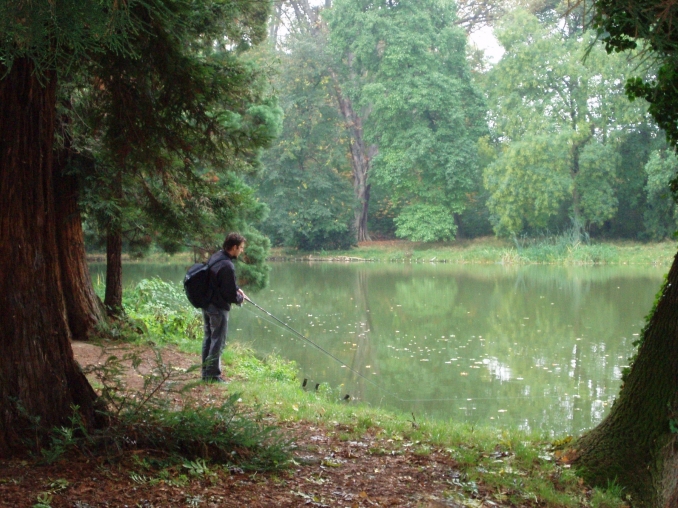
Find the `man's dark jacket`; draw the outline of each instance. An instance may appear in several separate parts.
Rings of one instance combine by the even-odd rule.
[[[209,262],[210,266],[210,283],[214,292],[210,303],[221,309],[230,310],[230,305],[234,303],[241,304],[243,300],[242,296],[238,291],[239,288],[236,283],[234,260],[224,250],[220,250],[211,256]]]

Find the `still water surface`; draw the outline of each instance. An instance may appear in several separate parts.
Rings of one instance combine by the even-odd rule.
[[[312,385],[325,381],[341,395],[346,394],[375,405],[398,408],[419,415],[535,430],[557,435],[576,434],[600,421],[618,392],[622,372],[666,269],[629,267],[478,266],[439,264],[336,264],[273,263],[268,289],[250,295],[253,300],[341,360],[348,368],[293,335],[248,304],[231,312],[229,339],[251,344],[261,354],[276,352],[297,362],[302,376]],[[126,285],[151,275],[180,282],[184,266],[131,264],[124,267]]]

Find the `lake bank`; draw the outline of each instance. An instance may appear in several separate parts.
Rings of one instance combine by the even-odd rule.
[[[355,390],[332,383],[309,383],[303,388],[304,371],[296,363],[285,361],[280,355],[256,353],[232,343],[223,355],[230,384],[208,395],[215,404],[223,396],[239,393],[243,407],[257,408],[264,421],[290,433],[295,439],[295,455],[285,469],[271,473],[245,473],[227,465],[209,463],[202,477],[187,475],[187,465],[148,467],[158,459],[150,454],[132,454],[117,467],[101,469],[106,476],[104,492],[125,493],[125,503],[151,499],[165,505],[176,505],[201,495],[204,502],[228,492],[228,499],[240,506],[294,506],[303,504],[361,506],[369,505],[480,507],[496,506],[621,508],[627,506],[616,484],[605,490],[592,489],[581,482],[562,453],[569,438],[566,433],[550,434],[544,429],[522,430],[428,417],[415,407],[410,411],[386,410],[354,399]],[[141,344],[153,343],[179,349],[196,358],[200,347],[200,319],[193,319],[193,310],[185,305],[180,292],[173,296],[148,286],[136,295],[126,293],[126,306],[142,335],[133,334]],[[80,473],[86,466],[83,461],[73,472],[62,464],[49,471],[37,469],[33,486],[42,489],[38,476],[53,475],[69,487],[53,494],[56,500],[82,501],[81,489],[95,486]],[[331,272],[342,269],[368,270],[385,269],[391,274],[383,279],[395,283],[393,275],[402,269],[398,265],[360,264],[353,265],[296,263],[288,277],[299,284],[310,279],[297,271],[305,267]],[[561,290],[569,301],[579,300],[580,287],[596,282],[608,267],[558,267],[560,271],[586,272]],[[484,278],[496,271],[526,271],[529,292],[542,295],[532,284],[549,284],[536,273],[551,267],[477,267]],[[273,345],[272,333],[263,327],[239,331],[235,311],[231,338],[244,334]],[[463,270],[468,267],[413,265],[411,271],[435,271],[436,281],[442,270]],[[553,385],[552,374],[541,368],[540,385]],[[492,366],[468,364],[468,375]],[[265,306],[273,308],[279,292],[267,290],[272,296]],[[383,299],[372,296],[369,314],[376,313],[376,304]],[[336,280],[349,280],[344,274],[329,285],[335,293],[340,287]],[[288,301],[275,312],[285,318]],[[317,309],[323,320],[332,319],[328,312]],[[521,330],[528,329],[531,320],[516,324]],[[355,277],[375,289],[368,277]],[[629,314],[627,309],[610,312],[616,316]],[[423,389],[422,376],[414,376],[417,380],[417,389]],[[545,299],[543,312],[551,307],[551,297]],[[28,478],[15,488],[30,488]],[[301,287],[285,294],[305,294]],[[32,490],[32,500],[43,492]],[[170,304],[174,298],[182,304],[176,307]],[[252,497],[254,489],[264,497]],[[509,410],[518,409],[513,401]],[[473,284],[484,280],[476,276]],[[584,309],[592,307],[582,300]],[[321,363],[315,354],[312,362]],[[307,291],[316,295],[322,291]]]
[[[20,461],[0,461],[0,476],[6,502],[19,506],[93,506],[105,498],[108,503],[141,506],[249,506],[255,508],[270,506],[327,506],[480,507],[624,508],[628,506],[621,498],[621,489],[613,485],[606,489],[594,489],[582,483],[562,452],[570,438],[555,441],[521,431],[476,427],[452,421],[438,423],[415,415],[381,410],[353,401],[346,401],[327,386],[303,390],[295,365],[274,356],[259,358],[246,348],[231,343],[225,353],[224,363],[229,383],[221,386],[199,384],[192,389],[193,395],[206,404],[216,405],[237,393],[241,414],[259,414],[266,424],[276,426],[291,439],[290,460],[271,471],[259,471],[213,460],[173,461],[161,450],[121,450],[113,461],[65,447],[61,459],[49,464]],[[78,360],[84,367],[102,361],[100,347],[120,355],[125,342],[105,342],[98,344],[78,344],[74,349]],[[164,360],[184,367],[199,360],[195,351],[182,351],[171,345],[172,338],[166,335],[161,341],[167,344],[158,351]],[[157,358],[148,341],[161,338],[141,335],[133,348],[144,358]]]
[[[263,358],[272,353],[294,361],[310,384],[325,383],[365,402],[446,421],[452,419],[470,424],[491,424],[537,430],[552,435],[577,434],[599,423],[618,392],[622,373],[635,351],[633,344],[641,330],[665,271],[664,267],[597,265],[593,266],[399,263],[272,263],[268,288],[247,293],[259,305],[308,338],[308,342],[249,304],[231,310],[228,339],[249,345]],[[143,320],[149,333],[158,334],[181,332],[176,339],[194,345],[202,335],[200,312],[188,305],[180,283],[185,269],[181,264],[125,264],[123,302],[130,318]],[[95,280],[103,280],[104,264],[90,266]]]
[[[521,265],[536,264],[590,265],[598,264],[670,266],[678,250],[678,243],[674,241],[651,243],[620,241],[581,243],[568,243],[555,238],[549,240],[514,242],[491,237],[433,244],[396,240],[363,242],[349,250],[329,251],[305,251],[284,247],[273,247],[268,257],[268,261],[343,262],[389,262]],[[144,262],[190,264],[194,262],[194,254],[187,252],[171,255],[159,252],[149,254],[139,259],[123,254],[123,261],[127,263]],[[87,255],[88,262],[106,262],[106,253],[91,253]]]
[[[673,241],[654,243],[626,242],[617,241],[613,242],[569,243],[560,241],[556,238],[537,242],[514,242],[491,237],[460,241],[430,244],[405,241],[384,241],[362,242],[357,246],[349,250],[339,251],[322,251],[304,252],[284,247],[272,248],[269,258],[275,261],[321,261],[354,262],[358,261],[434,263],[481,264],[560,264],[581,265],[604,264],[670,266],[678,248],[678,244]]]

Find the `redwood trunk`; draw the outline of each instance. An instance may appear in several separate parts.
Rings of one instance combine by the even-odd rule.
[[[107,229],[107,250],[106,283],[104,303],[105,309],[109,316],[114,317],[119,317],[123,315],[122,298],[122,236],[121,215],[119,211],[110,220]],[[117,203],[121,203],[122,199],[122,173],[118,171],[112,183],[112,197]]]
[[[106,284],[104,305],[109,316],[116,317],[121,316],[123,312],[122,305],[122,233],[119,226],[111,224],[107,232],[107,254],[106,277]]]
[[[668,276],[667,284],[645,330],[637,357],[614,405],[604,421],[579,440],[577,464],[590,482],[604,486],[615,480],[631,494],[633,506],[654,507],[678,507],[678,455],[676,448],[676,434],[671,432],[671,422],[678,425],[678,256],[676,256]]]
[[[86,424],[93,423],[95,394],[76,362],[70,345],[71,333],[68,320],[57,247],[53,171],[53,142],[56,98],[56,77],[48,74],[46,87],[40,84],[33,73],[33,66],[26,60],[18,58],[7,76],[0,81],[0,324],[0,455],[9,455],[22,444],[18,438],[30,432],[26,415],[38,418],[43,429],[65,424],[72,413],[71,405],[78,405]],[[0,66],[0,75],[6,70]]]
[[[98,325],[105,321],[103,305],[94,290],[91,277],[87,263],[80,211],[78,205],[78,184],[76,176],[65,174],[67,155],[65,149],[57,158],[55,166],[55,206],[57,226],[57,238],[60,266],[69,326],[74,340],[88,340]]]

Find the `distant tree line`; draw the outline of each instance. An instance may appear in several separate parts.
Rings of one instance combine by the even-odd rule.
[[[648,105],[642,98],[629,103],[624,88],[625,80],[640,72],[653,73],[625,54],[608,56],[593,31],[583,31],[589,20],[579,9],[564,17],[567,5],[551,1],[508,10],[500,3],[467,5],[450,1],[383,2],[336,0],[314,8],[306,1],[277,1],[269,25],[269,49],[263,57],[274,71],[273,84],[285,113],[282,134],[264,156],[264,171],[249,181],[272,212],[260,227],[275,244],[308,249],[340,249],[369,238],[399,238],[428,242],[495,234],[508,237],[569,234],[572,238],[622,238],[657,241],[671,236],[678,227],[676,208],[666,186],[678,169],[661,130],[647,112]],[[499,62],[491,66],[466,43],[468,34],[490,23],[505,53]]]

